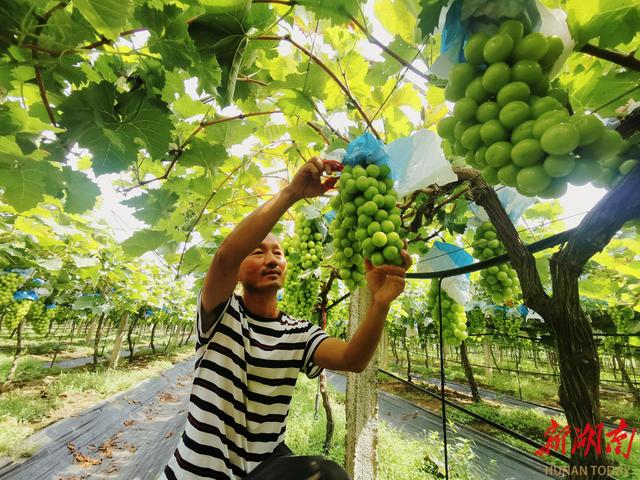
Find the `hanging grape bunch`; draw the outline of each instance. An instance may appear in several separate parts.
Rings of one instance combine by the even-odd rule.
[[[440,294],[441,296],[441,308],[443,323],[442,322],[443,334],[443,339],[446,344],[454,345],[458,345],[468,337],[465,311],[463,306],[454,300],[442,289]],[[437,281],[432,281],[427,298],[427,305],[429,310],[429,314],[439,328],[440,316],[438,306],[438,285]]]
[[[37,335],[44,335],[48,330],[50,318],[47,314],[47,311],[45,303],[45,299],[40,299],[33,302],[26,315],[26,319],[30,324]]]
[[[616,327],[616,332],[620,334],[625,334],[632,333],[632,325],[635,315],[634,309],[628,306],[620,305],[608,308],[608,312],[613,322]]]
[[[33,300],[25,300],[11,301],[5,311],[3,318],[3,323],[9,331],[13,331],[25,317],[31,306]]]
[[[523,320],[521,316],[508,314],[508,312],[504,309],[500,308],[495,310],[492,319],[496,334],[499,335],[511,338],[516,338],[519,334],[521,325]]]
[[[438,125],[438,134],[448,141],[454,153],[465,157],[466,164],[481,170],[483,178],[492,186],[498,183],[515,188],[523,195],[557,199],[566,192],[567,182],[582,186],[590,181],[596,186],[609,187],[635,165],[634,161],[625,161],[621,156],[626,144],[618,132],[606,128],[598,117],[590,114],[570,115],[565,106],[569,100],[565,90],[550,87],[549,71],[564,49],[562,41],[558,36],[546,37],[537,31],[524,35],[523,23],[515,20],[507,20],[501,24],[496,34],[476,33],[470,37],[464,48],[465,63],[456,64],[450,72],[444,98],[455,103],[452,116],[444,117]]]
[[[306,219],[296,223],[296,245],[300,254],[302,267],[307,270],[316,268],[320,263],[322,256],[323,244],[322,246],[323,235],[318,229],[316,222],[321,220],[310,220]]]
[[[13,301],[13,295],[16,290],[22,285],[23,281],[22,277],[16,273],[11,272],[9,273],[0,273],[0,306],[6,305]]]
[[[333,258],[337,261],[340,277],[350,291],[364,284],[365,274],[364,257],[368,257],[374,266],[380,266],[384,264],[402,265],[401,251],[405,244],[399,234],[401,226],[401,211],[396,205],[397,195],[393,188],[393,180],[390,176],[391,170],[387,165],[378,165],[374,163],[369,163],[365,165],[345,166],[337,184],[339,195],[333,198],[330,204],[337,213],[330,226],[333,243],[336,252]],[[373,158],[368,157],[366,162],[373,162]]]
[[[506,300],[511,299],[516,295],[519,289],[519,282],[516,271],[507,264],[502,264],[498,266],[493,266],[480,271],[481,278],[480,284],[489,294],[494,303],[502,303]],[[506,253],[506,249],[502,243],[497,237],[497,232],[493,224],[487,221],[483,223],[476,229],[472,245],[473,249],[472,255],[479,260],[484,261]]]
[[[310,320],[313,316],[320,289],[320,276],[311,271],[319,266],[322,258],[323,247],[323,235],[318,228],[319,219],[311,220],[305,219],[301,215],[296,222],[295,234],[292,238],[283,241],[283,248],[288,261],[282,304],[282,309],[292,316]]]
[[[468,334],[484,334],[486,330],[486,319],[484,314],[480,308],[476,306],[465,314],[468,320]]]

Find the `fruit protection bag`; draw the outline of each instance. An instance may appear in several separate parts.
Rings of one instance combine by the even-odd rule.
[[[515,225],[526,209],[536,201],[535,198],[523,196],[517,190],[511,187],[504,187],[497,191],[496,193],[501,203],[513,224]],[[476,227],[482,223],[489,220],[489,216],[484,208],[472,202],[469,207],[475,216],[468,221],[468,226],[472,227]]]
[[[432,184],[444,185],[456,181],[457,177],[445,157],[441,147],[441,139],[437,134],[429,130],[421,129],[410,136],[398,139],[385,146],[382,141],[375,138],[371,133],[367,132],[358,137],[349,144],[346,150],[337,150],[327,153],[323,158],[341,161],[345,165],[360,165],[365,166],[370,158],[376,165],[388,165],[392,171],[390,175],[394,182],[394,188],[399,198]]]
[[[14,299],[15,301],[26,300],[30,300],[35,301],[39,299],[39,297],[37,293],[33,290],[19,290],[14,293]]]
[[[425,254],[420,257],[416,265],[417,273],[431,272],[444,271],[469,265],[473,263],[473,257],[458,246],[447,243],[436,241],[431,249]],[[458,303],[464,306],[470,301],[470,274],[463,274],[452,277],[447,277],[442,280],[442,289],[454,300]],[[431,281],[438,281],[436,278]]]
[[[547,36],[556,35],[562,39],[564,46],[563,52],[556,61],[550,73],[551,79],[557,74],[561,66],[570,54],[575,44],[570,34],[566,20],[566,14],[560,9],[549,9],[536,0],[455,0],[448,8],[444,17],[444,24],[439,27],[442,33],[441,50],[438,58],[431,67],[430,72],[441,78],[447,78],[450,70],[453,65],[464,61],[463,49],[466,42],[473,33],[480,31],[490,32],[496,20],[514,19],[527,22],[532,27],[532,31],[538,31]]]
[[[385,150],[390,159],[391,175],[395,182],[394,187],[399,197],[403,197],[415,191],[433,184],[442,186],[457,180],[457,176],[453,171],[450,162],[446,159],[441,147],[441,139],[435,132],[425,129],[421,129],[410,136],[398,139],[386,146]]]

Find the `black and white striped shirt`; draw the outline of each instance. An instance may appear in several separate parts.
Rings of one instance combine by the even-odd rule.
[[[230,480],[241,479],[258,466],[284,439],[289,406],[299,372],[304,372],[310,379],[318,376],[322,369],[311,361],[316,348],[328,336],[320,327],[305,321],[295,319],[281,312],[278,318],[267,318],[249,313],[240,295],[232,294],[207,332],[202,331],[201,291],[197,300],[197,359],[185,430],[174,453],[160,478],[171,480],[219,479]]]

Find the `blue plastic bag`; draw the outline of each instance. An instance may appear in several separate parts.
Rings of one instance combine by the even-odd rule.
[[[390,159],[384,148],[384,143],[376,138],[369,132],[366,132],[361,135],[349,143],[342,161],[344,165],[354,166],[359,165],[365,167],[370,164],[383,165],[389,166]]]
[[[436,241],[433,246],[426,254],[421,256],[416,266],[417,272],[431,272],[444,271],[469,265],[473,263],[473,257],[458,246],[442,242]],[[458,303],[465,305],[471,300],[470,295],[470,274],[466,274],[442,279],[442,289],[454,300]]]
[[[14,301],[29,300],[36,301],[39,299],[39,295],[33,290],[19,290],[14,293]]]

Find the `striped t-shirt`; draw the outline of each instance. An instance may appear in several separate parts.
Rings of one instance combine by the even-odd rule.
[[[197,300],[197,357],[186,425],[179,444],[160,478],[172,480],[218,479],[231,480],[243,478],[265,460],[284,439],[289,406],[299,372],[304,372],[310,379],[318,376],[322,369],[311,361],[316,348],[328,335],[319,327],[307,321],[297,320],[281,312],[278,318],[261,317],[248,311],[240,295],[232,294],[222,309],[214,313],[216,318],[212,327],[206,332],[202,331],[201,291]]]

